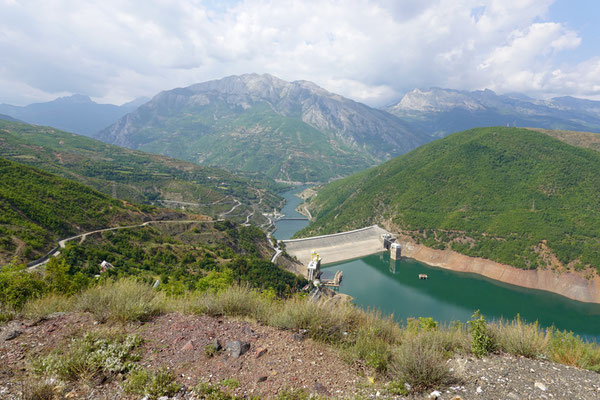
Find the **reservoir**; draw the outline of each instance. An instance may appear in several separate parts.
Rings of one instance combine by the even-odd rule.
[[[431,317],[442,324],[448,324],[454,321],[467,322],[478,308],[488,320],[513,319],[518,313],[525,322],[539,322],[542,327],[554,326],[561,330],[570,330],[588,340],[600,342],[600,305],[580,302],[549,292],[519,287],[492,280],[476,274],[457,272],[427,265],[412,259],[390,260],[388,252],[381,253],[347,261],[325,265],[324,269],[343,270],[343,280],[339,291],[353,297],[356,305],[366,309],[380,309],[384,315],[393,315],[395,320],[402,323],[411,317]],[[307,225],[309,221],[279,221],[274,236],[279,239],[286,239]],[[288,202],[282,212],[289,216],[298,216],[294,209],[302,201],[294,195],[304,189],[299,188],[283,194]],[[429,279],[419,281],[418,274],[427,274]]]
[[[294,210],[303,201],[296,195],[304,190],[307,186],[302,186],[280,194],[285,199],[286,203],[280,212],[288,218],[303,218],[303,220],[280,220],[275,223],[276,231],[272,234],[276,239],[281,240],[290,239],[295,233],[308,225],[309,221],[305,216]]]

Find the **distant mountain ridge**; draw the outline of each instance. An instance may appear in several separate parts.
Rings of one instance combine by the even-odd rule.
[[[247,74],[196,84],[159,93],[150,101],[98,134],[96,138],[109,143],[167,155],[195,162],[249,171],[259,171],[278,179],[296,181],[324,181],[351,173],[412,149],[430,140],[428,136],[415,133],[401,120],[390,114],[329,92],[308,81],[287,82],[271,75]]]
[[[416,129],[439,137],[454,132],[478,127],[493,126],[516,126],[596,132],[600,132],[600,101],[585,100],[572,97],[556,97],[549,100],[538,100],[518,93],[499,95],[489,89],[477,91],[466,91],[437,88],[424,89],[416,89],[406,94],[398,103],[386,108],[386,110],[399,117]]]
[[[76,94],[71,96],[61,97],[49,102],[36,103],[25,106],[17,106],[6,104],[0,104],[0,114],[5,114],[13,118],[32,124],[50,126],[58,129],[90,136],[113,123],[126,114],[133,111],[148,99],[139,98],[119,106],[108,104],[100,104],[93,101],[86,95]]]

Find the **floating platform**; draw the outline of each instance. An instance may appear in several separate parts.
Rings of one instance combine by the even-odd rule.
[[[419,273],[418,278],[422,280],[426,280],[428,279],[428,275],[426,274],[420,274]]]

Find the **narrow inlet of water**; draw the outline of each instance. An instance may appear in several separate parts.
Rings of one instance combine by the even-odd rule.
[[[276,239],[281,240],[289,239],[298,231],[307,226],[309,222],[308,219],[300,220],[287,220],[283,219],[276,222],[275,225],[276,229],[273,234]],[[296,207],[303,202],[297,195],[307,188],[307,186],[301,186],[280,194],[285,199],[286,203],[280,212],[288,218],[306,218],[305,216],[295,211]]]

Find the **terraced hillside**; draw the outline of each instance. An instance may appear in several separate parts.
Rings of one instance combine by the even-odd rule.
[[[242,204],[231,217],[238,215],[243,219],[255,208],[260,211],[273,209],[281,201],[275,193],[281,187],[269,179],[257,177],[235,175],[221,169],[204,167],[191,163],[106,144],[86,137],[50,128],[0,120],[0,156],[15,161],[40,168],[90,186],[108,195],[133,202],[162,204],[172,207],[184,206],[188,209],[212,215],[226,212],[238,203]],[[261,212],[256,212],[256,221],[263,224]]]

